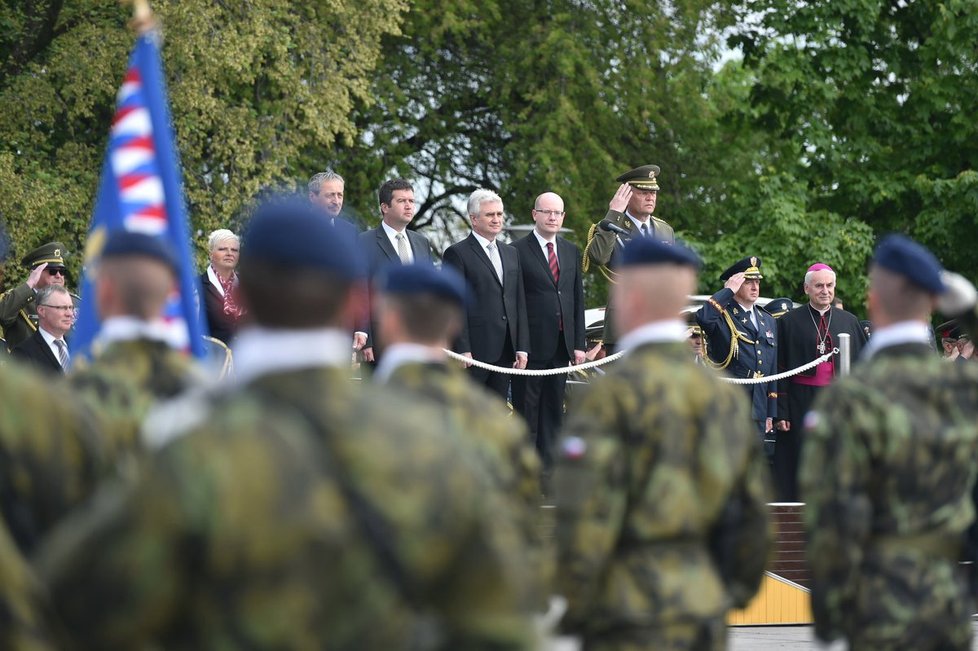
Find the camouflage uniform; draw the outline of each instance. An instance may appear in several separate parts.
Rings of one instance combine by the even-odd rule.
[[[0,522],[0,648],[9,651],[45,651],[52,648],[45,629],[47,617],[43,607],[42,591],[21,555],[10,538],[2,522]]]
[[[91,412],[76,402],[62,384],[42,379],[26,368],[11,362],[0,368],[0,512],[12,537],[25,553],[30,552],[49,528],[69,510],[89,495],[105,466],[106,458],[101,442],[97,420]]]
[[[557,498],[558,592],[568,597],[567,630],[583,636],[585,649],[722,649],[725,645],[724,615],[730,607],[744,605],[758,588],[770,549],[772,535],[765,501],[769,494],[768,475],[743,395],[737,387],[723,384],[712,371],[691,362],[686,342],[649,343],[635,348],[591,387],[570,416],[558,460],[556,479]]]
[[[488,509],[489,482],[456,443],[461,435],[439,415],[376,390],[362,396],[339,368],[315,368],[267,374],[216,400],[203,422],[173,439],[148,459],[137,484],[124,493],[102,493],[91,514],[81,514],[51,538],[37,565],[50,588],[56,611],[80,649],[136,648],[150,640],[168,649],[399,649],[404,648],[523,649],[531,643],[524,614],[526,570],[520,561],[516,529]],[[194,416],[191,409],[181,408],[183,418]]]
[[[964,532],[974,517],[970,491],[975,475],[975,450],[978,443],[978,364],[947,365],[923,343],[909,343],[885,348],[846,377],[824,389],[806,423],[806,437],[800,481],[806,505],[805,517],[812,574],[812,601],[817,637],[828,640],[845,635],[852,650],[927,649],[970,649],[972,604],[957,564]]]
[[[540,462],[534,448],[529,445],[529,433],[522,419],[513,416],[497,396],[477,385],[459,368],[442,363],[411,362],[399,365],[393,370],[387,384],[412,396],[424,398],[447,409],[459,427],[477,447],[483,461],[502,493],[515,501],[526,545],[534,558],[532,564],[542,578],[550,578],[552,571],[552,562],[543,549],[540,526]],[[540,597],[541,604],[546,595]]]

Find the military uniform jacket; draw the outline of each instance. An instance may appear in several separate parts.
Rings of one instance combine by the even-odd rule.
[[[632,238],[641,236],[639,230],[625,213],[609,209],[603,221],[611,222],[628,231],[629,235],[619,235],[602,229],[598,226],[594,229],[592,238],[586,246],[584,254],[589,260],[591,268],[604,266],[612,270],[616,269],[621,248],[618,244],[619,236],[623,244],[627,244]],[[649,222],[652,229],[651,237],[664,242],[674,243],[675,239],[673,228],[663,220],[652,215]],[[613,345],[617,340],[618,334],[615,330],[614,319],[615,306],[610,301],[606,307],[603,339],[605,343]]]
[[[975,477],[975,451],[978,446],[978,364],[946,364],[924,344],[908,343],[885,348],[822,391],[806,421],[800,480],[807,534],[808,558],[812,571],[812,604],[817,636],[828,641],[845,634],[855,649],[932,649],[929,639],[938,631],[959,631],[962,645],[940,647],[970,649],[972,603],[957,567],[963,533],[974,518],[970,494]]]
[[[816,326],[819,316],[808,303],[790,311],[777,320],[778,364],[778,372],[784,372],[804,365],[818,358]],[[850,335],[851,359],[855,363],[867,341],[865,332],[854,315],[846,311],[832,307],[829,328],[832,346],[838,347],[838,334],[846,333]],[[801,422],[804,414],[790,414],[789,402],[791,379],[786,377],[778,382],[778,419]],[[834,356],[836,376],[839,371],[839,355]],[[814,376],[816,370],[813,368],[801,374],[808,376]]]
[[[55,649],[49,637],[48,624],[48,614],[44,606],[42,588],[33,575],[26,561],[17,549],[6,530],[2,520],[0,520],[0,623],[0,649],[15,651],[46,651]]]
[[[569,417],[556,466],[558,572],[557,592],[568,598],[567,629],[598,639],[603,632],[720,619],[731,606],[745,604],[758,588],[772,544],[766,501],[770,492],[763,455],[741,391],[722,382],[711,370],[692,363],[685,342],[646,344],[631,351],[590,386]]]
[[[267,374],[225,395],[180,405],[145,433],[160,448],[144,462],[134,486],[121,494],[109,494],[53,535],[36,562],[58,615],[80,649],[138,649],[150,642],[172,649],[264,648],[283,649],[527,648],[530,635],[522,592],[526,575],[511,521],[489,503],[493,488],[444,416],[378,388],[361,393],[339,368],[312,368]],[[166,425],[179,418],[185,422],[168,431]]]
[[[749,317],[734,299],[734,292],[728,288],[723,288],[711,297],[697,313],[696,320],[704,331],[709,357],[715,364],[722,364],[730,353],[732,334],[724,314],[730,317],[740,335],[737,339],[737,350],[725,370],[733,378],[752,378],[775,375],[777,365],[777,325],[775,319],[755,304],[754,311],[758,324],[757,329]],[[769,382],[744,386],[751,397],[753,419],[759,421],[777,417],[777,382]]]

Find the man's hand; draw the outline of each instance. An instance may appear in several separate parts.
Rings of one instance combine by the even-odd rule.
[[[769,417],[765,421],[765,432],[767,432],[772,431],[773,427],[773,419]]]
[[[370,363],[374,363],[375,359],[374,352],[372,347],[362,348],[363,357],[364,361]]]
[[[352,346],[354,351],[359,351],[365,346],[367,339],[366,333],[358,331],[354,333]]]
[[[778,431],[790,431],[791,426],[790,421],[784,420],[780,420],[782,421],[778,421],[775,427]]]
[[[587,361],[594,361],[598,359],[603,350],[603,342],[598,341],[593,347],[586,352],[585,357]]]
[[[745,272],[739,272],[732,275],[725,283],[724,287],[730,289],[736,294],[744,283],[745,279]]]
[[[574,353],[574,357],[573,364],[578,365],[582,364],[585,360],[585,355],[586,355],[585,351],[581,350],[576,350],[575,348]]]
[[[625,182],[618,189],[609,203],[609,209],[619,212],[625,212],[629,201],[633,193],[631,186]]]
[[[48,266],[48,262],[38,266],[31,271],[26,282],[26,283],[31,289],[35,288],[42,274]]]
[[[466,352],[461,354],[465,357],[469,359],[472,359],[473,357],[471,352]],[[469,368],[473,365],[469,362],[463,362],[464,369],[465,368]]]
[[[519,351],[516,355],[516,360],[513,365],[513,368],[520,369],[525,369],[527,365],[528,357],[526,353],[519,353]]]

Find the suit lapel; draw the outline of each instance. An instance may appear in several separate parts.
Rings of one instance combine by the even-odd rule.
[[[35,342],[46,355],[47,359],[55,366],[59,369],[62,369],[60,361],[55,355],[50,346],[46,342],[40,332],[41,331],[36,331],[34,335],[35,339]]]
[[[494,267],[486,252],[473,234],[469,234],[470,246],[471,246],[477,259],[481,260],[496,281],[501,287],[501,283],[497,275]],[[500,261],[503,259],[501,250],[499,248],[497,242],[497,249],[500,253]],[[505,265],[503,262],[503,272],[505,275]]]
[[[399,261],[400,259],[397,253],[394,249],[382,226],[378,226],[376,229],[376,233],[377,243],[388,259],[392,261]]]
[[[541,267],[545,275],[552,282],[554,282],[550,271],[549,262],[544,253],[535,235],[531,232],[526,238],[526,246],[530,247],[531,256],[535,258]],[[559,252],[556,252],[558,259],[558,266],[560,263],[560,257]]]

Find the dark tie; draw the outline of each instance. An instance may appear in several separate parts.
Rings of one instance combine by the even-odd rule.
[[[649,235],[649,231],[648,224],[644,223],[641,226],[641,230],[643,238],[644,237],[648,237]]]
[[[553,243],[549,241],[547,244],[549,268],[555,282],[559,282],[559,278],[560,274],[558,262]]]

